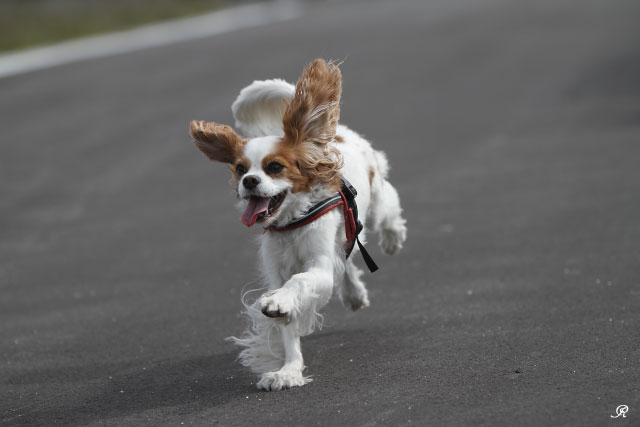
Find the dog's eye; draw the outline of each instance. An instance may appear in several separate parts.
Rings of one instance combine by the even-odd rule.
[[[244,165],[242,164],[238,164],[236,167],[236,173],[239,175],[243,175],[246,173],[246,169]]]
[[[281,172],[284,167],[283,165],[277,162],[272,162],[267,165],[267,172],[270,173],[275,174]]]

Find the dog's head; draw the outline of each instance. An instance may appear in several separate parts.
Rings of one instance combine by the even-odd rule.
[[[304,211],[313,200],[314,195],[335,192],[340,186],[339,170],[343,164],[340,155],[330,144],[334,140],[339,116],[339,105],[341,93],[341,74],[337,66],[318,59],[306,67],[296,86],[294,96],[283,114],[282,125],[284,136],[268,136],[246,139],[238,135],[231,127],[210,122],[191,121],[190,132],[197,146],[209,159],[229,164],[243,213],[241,219],[248,227],[259,221],[265,225],[286,223]]]

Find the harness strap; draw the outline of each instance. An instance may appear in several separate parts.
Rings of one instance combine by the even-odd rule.
[[[265,230],[270,231],[286,231],[301,227],[310,223],[331,210],[336,207],[345,203],[339,194],[338,194],[315,205],[300,218],[289,223],[282,227],[266,227]]]
[[[364,246],[360,241],[358,237],[356,237],[356,241],[366,265],[370,272],[374,272],[378,270],[379,267],[377,265],[368,252]]]
[[[364,226],[358,218],[358,209],[354,199],[357,194],[356,190],[346,178],[342,178],[343,186],[339,192],[343,198],[345,203],[344,207],[345,211],[345,231],[347,235],[347,239],[346,258],[348,258],[354,247],[355,243],[357,243],[363,258],[370,272],[374,272],[378,270],[378,267],[364,246],[360,241],[358,237]],[[347,222],[350,226],[350,229],[347,229]],[[352,233],[348,232],[352,229]]]
[[[265,230],[270,231],[288,231],[308,224],[335,208],[342,205],[344,220],[346,238],[345,251],[345,258],[348,258],[352,252],[355,245],[357,243],[364,260],[368,268],[372,272],[378,271],[378,267],[361,242],[358,237],[363,228],[362,224],[358,218],[358,210],[355,202],[356,190],[345,178],[341,178],[343,184],[341,189],[333,196],[320,202],[309,209],[301,218],[297,219],[282,227],[266,227]]]

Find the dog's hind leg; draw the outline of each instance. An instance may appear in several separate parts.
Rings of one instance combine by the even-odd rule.
[[[384,252],[388,254],[394,254],[401,249],[406,238],[406,221],[402,216],[402,211],[398,194],[396,190],[387,179],[388,167],[387,161],[385,156],[382,152],[376,151],[375,156],[377,166],[371,170],[370,174],[371,186],[371,202],[367,218],[367,227],[370,229],[379,233],[379,245]]]
[[[396,190],[386,179],[383,183],[382,206],[382,216],[379,228],[380,232],[379,237],[379,245],[384,252],[391,255],[399,251],[402,247],[406,239],[406,221],[401,215],[401,210],[399,198]]]
[[[354,264],[352,258],[354,255],[353,253],[350,258],[346,261],[344,277],[340,289],[340,298],[344,306],[355,311],[361,308],[368,307],[369,305],[368,293],[364,282],[360,278],[363,272]]]

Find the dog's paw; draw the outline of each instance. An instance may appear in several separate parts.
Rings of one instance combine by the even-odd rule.
[[[342,294],[342,298],[343,304],[346,308],[350,308],[351,310],[356,311],[363,308],[369,307],[370,303],[368,298],[368,294],[366,289],[363,285],[359,287],[354,287],[347,290],[343,286]]]
[[[295,292],[285,288],[281,288],[274,291],[269,292],[262,296],[259,302],[260,309],[265,316],[276,319],[283,319],[288,321],[292,320],[295,316],[297,304],[297,300]]]
[[[382,250],[387,254],[392,255],[398,252],[402,248],[406,238],[407,229],[405,225],[400,223],[391,228],[386,228],[381,230],[379,244]]]
[[[269,391],[274,391],[291,388],[291,387],[300,386],[312,381],[311,379],[303,376],[301,370],[286,370],[282,369],[274,372],[269,372],[262,374],[257,384],[258,389]]]

